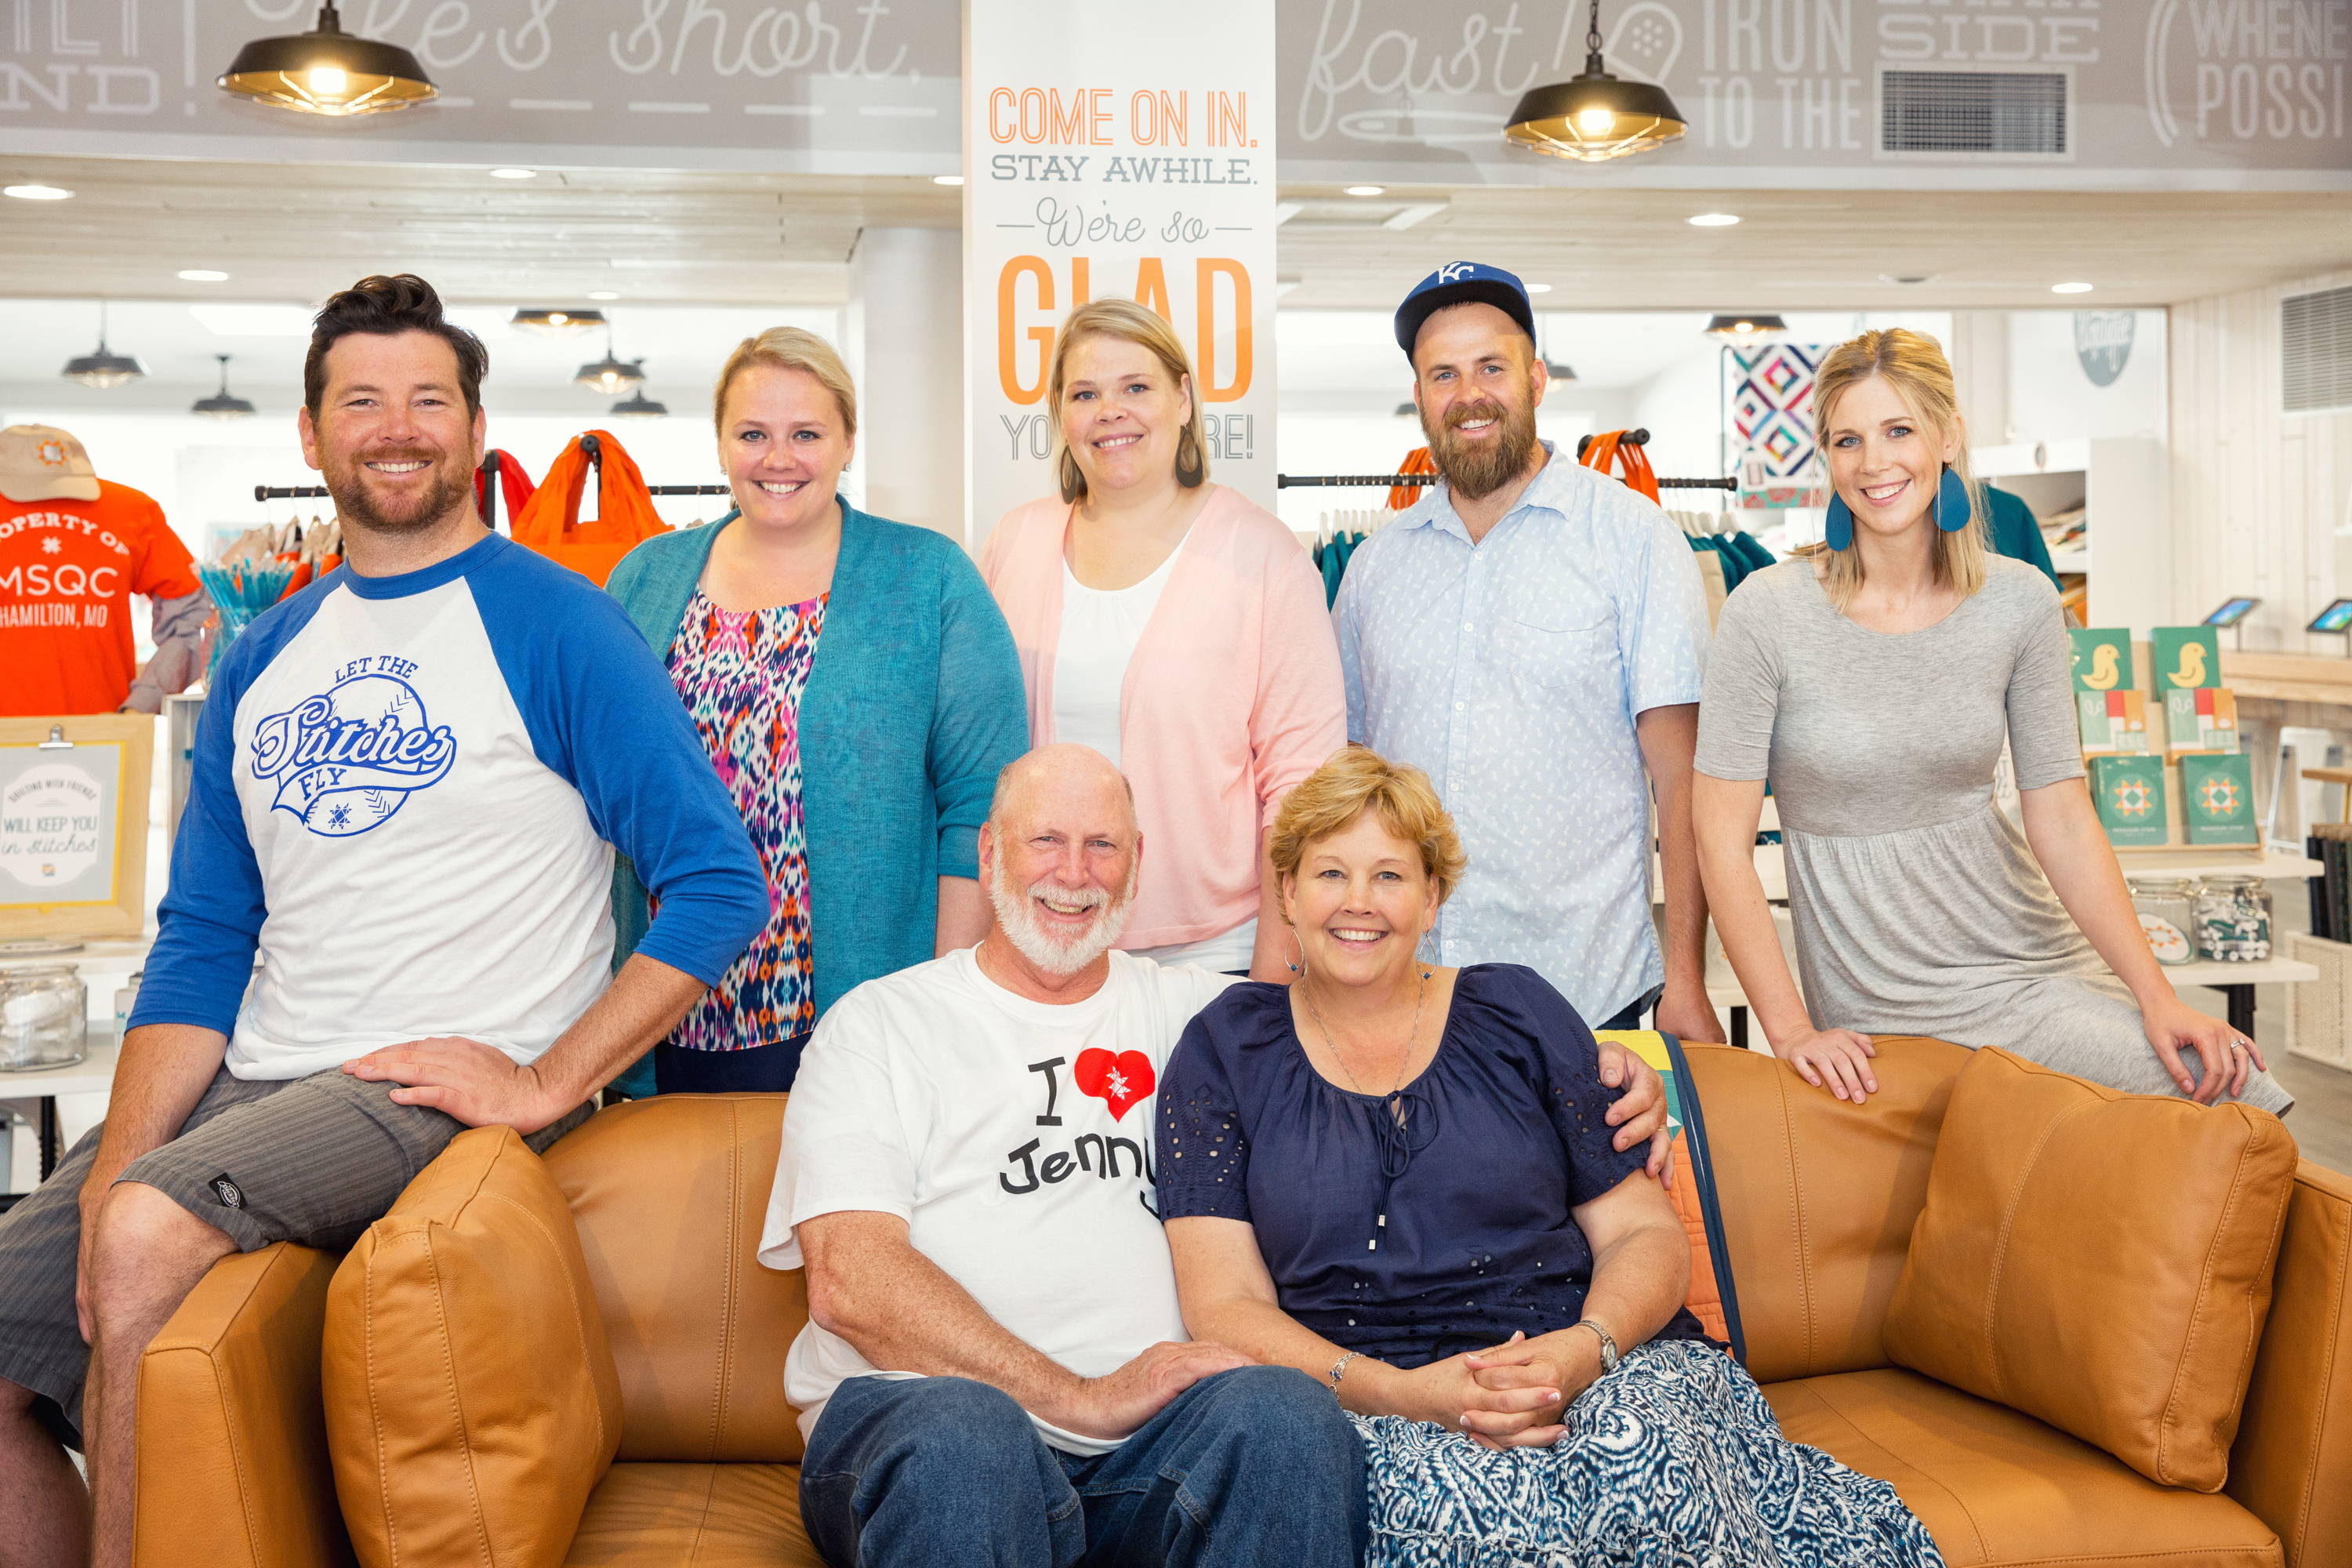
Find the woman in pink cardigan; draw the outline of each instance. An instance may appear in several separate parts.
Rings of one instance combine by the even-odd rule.
[[[1160,316],[1132,301],[1104,299],[1074,310],[1057,339],[1048,395],[1057,423],[1060,499],[1038,499],[1006,514],[985,543],[981,568],[1013,631],[1024,678],[1033,745],[1075,741],[1102,751],[1131,781],[1150,873],[1141,878],[1121,946],[1148,957],[1286,981],[1293,954],[1264,868],[1263,839],[1283,795],[1345,742],[1345,696],[1321,581],[1302,547],[1276,518],[1224,487],[1210,484],[1191,366],[1181,344]]]

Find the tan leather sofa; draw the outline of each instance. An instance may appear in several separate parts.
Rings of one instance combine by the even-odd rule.
[[[1987,1565],[2340,1568],[2352,1563],[2352,1180],[2304,1163],[2287,1218],[2271,1311],[2223,1493],[2169,1490],[2053,1427],[1887,1364],[1881,1329],[1922,1201],[1946,1100],[1967,1052],[1933,1041],[1886,1041],[1876,1067],[1884,1091],[1863,1109],[1837,1103],[1766,1057],[1706,1046],[1688,1048],[1715,1162],[1750,1364],[1790,1436],[1895,1484],[1956,1568]],[[782,1357],[806,1310],[800,1283],[753,1260],[780,1126],[781,1098],[674,1097],[604,1111],[546,1156],[576,1220],[623,1393],[619,1456],[591,1497],[566,1560],[571,1564],[815,1564],[795,1512],[799,1434],[780,1390]],[[138,1556],[142,1568],[286,1568],[352,1561],[323,1447],[319,1344],[332,1258],[285,1245],[223,1262],[177,1314],[142,1363]],[[398,1561],[420,1568],[492,1560],[474,1554]],[[515,1354],[532,1355],[541,1341],[517,1323]]]

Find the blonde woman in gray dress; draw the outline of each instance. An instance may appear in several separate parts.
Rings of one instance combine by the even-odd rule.
[[[1872,1035],[1925,1034],[1972,1047],[1990,1045],[2126,1091],[2242,1100],[2276,1112],[2291,1104],[2250,1038],[2179,1000],[2149,950],[2084,784],[2063,615],[2054,590],[2037,571],[1989,552],[1948,363],[1932,338],[1891,329],[1865,333],[1828,354],[1815,383],[1815,424],[1835,492],[1826,542],[1747,580],[1725,605],[1712,649],[1700,718],[1694,805],[1702,875],[1719,935],[1768,1041],[1810,1083],[1857,1102],[1874,1090]],[[1802,999],[1784,961],[1751,853],[1768,774],[1780,815]],[[1997,806],[1992,783],[2006,740],[2022,803],[2022,831]]]

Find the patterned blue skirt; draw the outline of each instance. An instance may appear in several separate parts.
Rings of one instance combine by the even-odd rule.
[[[1817,1449],[1787,1441],[1756,1384],[1730,1356],[1697,1342],[1653,1342],[1635,1350],[1569,1406],[1564,1436],[1550,1448],[1484,1449],[1458,1432],[1396,1416],[1353,1417],[1367,1449],[1371,1537],[1364,1568],[1944,1568],[1938,1549],[1891,1486],[1845,1468]]]

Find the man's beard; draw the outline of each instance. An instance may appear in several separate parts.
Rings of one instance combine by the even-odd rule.
[[[444,453],[373,452],[353,459],[349,468],[331,467],[322,473],[342,526],[377,533],[404,533],[419,531],[441,522],[463,507],[473,479],[468,469],[449,470]],[[421,460],[426,461],[431,483],[417,494],[414,504],[395,511],[380,506],[367,489],[367,460]]]
[[[1457,405],[1447,410],[1442,428],[1431,429],[1424,416],[1423,425],[1434,463],[1454,494],[1474,500],[1491,494],[1524,475],[1538,444],[1532,402],[1515,410],[1491,399],[1470,405]],[[1473,445],[1460,440],[1454,433],[1462,423],[1489,417],[1499,420],[1497,434],[1492,440]]]
[[[1131,871],[1126,887],[1115,901],[1100,889],[1070,889],[1044,879],[1021,891],[1008,887],[1005,865],[999,861],[987,891],[1000,925],[1015,948],[1036,968],[1057,977],[1077,973],[1117,943],[1131,909],[1139,863]],[[1031,900],[1046,894],[1062,903],[1084,902],[1105,907],[1091,927],[1066,938],[1045,927],[1033,911]]]

